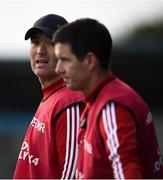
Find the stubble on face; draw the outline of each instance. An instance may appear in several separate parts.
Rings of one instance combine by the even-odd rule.
[[[29,49],[29,54],[31,61],[31,66],[32,70],[34,73],[39,79],[42,85],[43,84],[49,84],[56,80],[56,77],[58,80],[58,77],[55,72],[55,68],[56,66],[57,60],[54,54],[53,47],[49,38],[47,38],[45,34],[41,33],[42,34],[39,34],[31,40],[30,46]]]
[[[57,43],[56,43],[54,47],[54,51],[58,60],[56,71],[61,76],[65,83],[68,88],[72,90],[77,90],[86,91],[84,90],[88,88],[87,87],[89,80],[89,70],[86,61],[86,59],[80,60],[78,59],[76,55],[72,53],[71,48],[69,44]]]

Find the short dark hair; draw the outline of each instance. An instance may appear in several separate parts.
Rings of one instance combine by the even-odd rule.
[[[96,55],[99,60],[100,66],[104,69],[108,69],[110,63],[110,59],[112,47],[112,39],[110,34],[107,28],[97,20],[89,18],[82,18],[68,24],[64,25],[56,31],[53,36],[53,40],[54,45],[57,43],[69,44],[71,48],[72,53],[73,53],[80,59],[84,58],[85,56],[88,52],[92,52]]]

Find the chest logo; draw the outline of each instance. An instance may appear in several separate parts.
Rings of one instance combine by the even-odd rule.
[[[84,149],[90,154],[94,153],[92,151],[93,149],[91,144],[85,139],[83,141],[84,145]]]
[[[19,155],[19,159],[24,160],[24,161],[27,160],[29,164],[36,166],[39,164],[39,158],[34,156],[35,155],[30,154],[29,151],[29,147],[28,143],[24,141],[22,145],[21,150]]]
[[[36,130],[42,133],[46,132],[45,131],[45,124],[44,123],[39,121],[39,120],[34,117],[31,122],[31,126],[35,128]]]

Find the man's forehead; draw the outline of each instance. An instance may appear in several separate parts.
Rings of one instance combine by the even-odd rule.
[[[66,43],[61,43],[59,42],[55,44],[54,48],[54,52],[57,58],[62,59],[62,60],[69,59],[72,55],[73,57],[73,54],[71,50],[71,46],[70,45]]]
[[[36,30],[31,33],[31,37],[29,38],[34,39],[39,39],[40,37],[44,37],[48,39],[50,39],[45,33],[40,30]]]
[[[55,44],[55,49],[62,49],[67,50],[71,50],[71,48],[70,44],[66,43],[58,42]]]

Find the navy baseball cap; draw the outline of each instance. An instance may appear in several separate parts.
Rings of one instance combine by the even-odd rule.
[[[38,31],[38,30],[43,32],[50,38],[52,38],[53,33],[61,26],[68,23],[66,19],[58,15],[53,14],[49,14],[47,15],[46,15],[37,20],[34,24],[33,27],[28,30],[25,35],[25,40],[28,40],[34,32]]]

